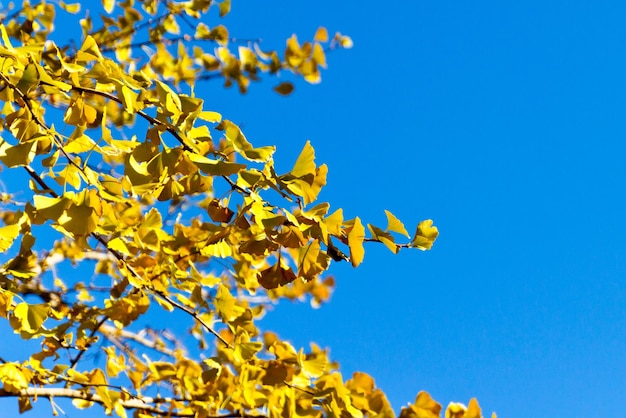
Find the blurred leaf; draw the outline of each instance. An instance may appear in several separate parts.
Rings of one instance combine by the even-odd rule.
[[[273,88],[276,92],[280,94],[285,96],[289,95],[293,92],[294,88],[294,85],[290,82],[283,82]]]

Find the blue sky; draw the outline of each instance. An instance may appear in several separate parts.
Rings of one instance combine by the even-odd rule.
[[[477,397],[487,417],[495,410],[499,417],[544,416],[602,417],[616,414],[626,389],[626,201],[624,197],[626,136],[626,4],[621,2],[539,1],[518,2],[334,1],[301,2],[268,0],[263,2],[233,1],[232,13],[224,20],[234,37],[262,39],[266,48],[281,48],[294,31],[301,40],[310,39],[320,24],[353,37],[354,49],[330,53],[321,85],[312,86],[298,80],[294,95],[283,98],[270,92],[276,79],[253,85],[246,97],[213,81],[203,86],[207,105],[240,125],[254,145],[278,144],[277,171],[288,171],[307,139],[316,148],[317,162],[329,165],[329,183],[320,197],[350,216],[385,227],[385,208],[397,215],[412,233],[419,219],[433,218],[441,234],[431,252],[405,251],[394,257],[384,246],[368,245],[365,261],[357,270],[340,263],[330,270],[338,282],[331,302],[317,310],[298,304],[279,305],[262,323],[300,347],[313,341],[330,349],[347,379],[356,369],[371,373],[397,410],[424,389],[443,404]]]
[[[234,2],[227,22],[237,37],[261,36],[265,45],[279,45],[294,32],[302,39],[311,37],[319,24],[352,36],[354,49],[332,53],[321,86],[298,85],[294,95],[286,98],[268,95],[272,82],[254,86],[248,96],[238,97],[235,92],[214,92],[215,108],[242,125],[253,144],[279,144],[277,158],[287,170],[306,140],[311,139],[319,161],[329,164],[329,184],[320,197],[369,222],[385,225],[384,208],[393,211],[412,231],[418,220],[432,217],[442,233],[431,252],[406,251],[394,257],[384,247],[368,246],[364,264],[356,270],[341,264],[331,270],[339,282],[331,303],[314,312],[302,305],[280,305],[264,322],[301,346],[311,340],[328,347],[347,377],[356,369],[371,373],[397,409],[412,400],[418,390],[426,390],[443,403],[477,397],[486,416],[495,410],[499,417],[534,416],[600,417],[614,414],[626,388],[626,233],[624,185],[626,58],[626,5],[620,2],[423,2],[324,1],[314,2]]]

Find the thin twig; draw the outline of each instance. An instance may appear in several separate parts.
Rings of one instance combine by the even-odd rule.
[[[105,402],[99,395],[90,393],[86,391],[66,388],[27,388],[12,392],[0,388],[0,398],[7,397],[37,397],[52,398],[56,397],[61,398],[80,399],[105,405]],[[173,399],[146,397],[141,398],[125,400],[118,400],[117,403],[126,409],[134,409],[162,416],[173,417],[195,417],[197,413],[177,412],[170,409],[163,410],[149,404],[160,404],[170,402],[177,402]],[[228,414],[209,416],[205,416],[208,418],[262,418],[266,415],[248,414],[244,412],[234,412]]]
[[[207,330],[217,338],[227,347],[231,349],[233,348],[225,339],[205,322],[201,319],[197,313],[185,306],[173,300],[172,298],[157,290],[154,290],[154,292],[171,304],[191,316]]]
[[[101,326],[106,322],[107,318],[103,317],[96,325],[91,331],[90,334],[89,339],[93,338],[98,331]],[[76,365],[83,355],[87,350],[81,350],[77,355],[71,362],[70,367],[70,369],[73,369]]]

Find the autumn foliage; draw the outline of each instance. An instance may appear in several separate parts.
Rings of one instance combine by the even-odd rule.
[[[18,358],[0,358],[0,397],[17,400],[21,413],[37,406],[41,413],[57,414],[58,399],[69,398],[76,408],[98,408],[121,417],[244,417],[395,416],[384,394],[367,374],[357,373],[346,380],[324,350],[314,345],[309,350],[298,349],[272,332],[259,330],[255,322],[269,306],[284,298],[320,304],[328,300],[335,280],[325,273],[334,262],[362,263],[365,245],[385,245],[395,254],[402,248],[430,249],[438,233],[429,219],[418,223],[412,236],[391,212],[386,211],[387,225],[376,227],[316,199],[326,183],[327,165],[317,163],[313,146],[307,142],[289,172],[278,173],[274,164],[274,145],[253,146],[239,127],[216,109],[207,109],[197,93],[219,85],[236,86],[242,94],[257,80],[274,83],[277,94],[290,94],[295,86],[282,76],[292,73],[310,83],[320,82],[328,51],[351,47],[350,37],[320,28],[307,43],[290,36],[283,50],[267,50],[256,41],[234,42],[218,18],[230,12],[230,1],[195,0],[180,2],[148,0],[118,2],[103,0],[102,10],[80,10],[79,4],[25,2],[1,11],[0,26],[0,178],[2,182],[0,242],[0,315],[15,332],[4,340],[35,340],[37,349]],[[442,407],[421,391],[413,403],[401,410],[400,417],[439,417]],[[479,406],[474,399],[467,405],[449,404],[445,417],[481,417]],[[81,39],[70,39],[54,25],[60,16],[76,25],[72,32]],[[161,319],[175,316],[176,324]],[[96,353],[105,361],[93,361]],[[67,19],[68,12],[80,18]]]

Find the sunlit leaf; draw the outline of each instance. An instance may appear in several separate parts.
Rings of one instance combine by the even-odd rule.
[[[59,6],[69,13],[74,14],[78,13],[80,10],[80,3],[68,4],[62,1],[59,1]]]
[[[328,40],[328,32],[326,28],[324,27],[319,27],[316,32],[314,38],[315,41],[320,42],[327,42]]]
[[[40,329],[44,322],[48,318],[48,314],[50,311],[50,306],[47,304],[30,305],[24,302],[22,302],[17,304],[13,312],[14,316],[18,319],[21,327],[20,329],[30,333],[36,332]]]
[[[410,236],[406,230],[404,224],[389,211],[385,209],[385,213],[387,217],[388,224],[386,230],[389,231],[399,233],[406,236],[408,238]]]
[[[275,146],[267,146],[258,148],[254,148],[247,140],[241,131],[239,127],[230,121],[224,120],[222,124],[227,141],[232,145],[235,150],[243,155],[247,159],[253,161],[264,162],[270,159],[275,150]]]
[[[10,248],[13,242],[18,235],[21,227],[17,224],[13,224],[15,225],[11,225],[0,227],[0,252],[3,252]]]
[[[424,220],[418,224],[414,237],[411,243],[412,246],[418,248],[422,250],[429,250],[432,246],[438,235],[438,231],[437,227],[433,226],[433,220]]]
[[[315,174],[316,166],[314,161],[315,159],[315,155],[313,147],[310,145],[310,141],[306,141],[305,145],[291,171],[292,175],[299,178],[307,176],[312,176],[311,181]]]
[[[351,230],[348,235],[348,243],[350,251],[350,260],[353,266],[356,267],[363,261],[365,251],[364,250],[363,242],[365,237],[365,230],[359,218],[360,217],[356,217],[353,225]]]
[[[219,4],[220,17],[222,17],[229,13],[231,8],[231,0],[222,0]]]

